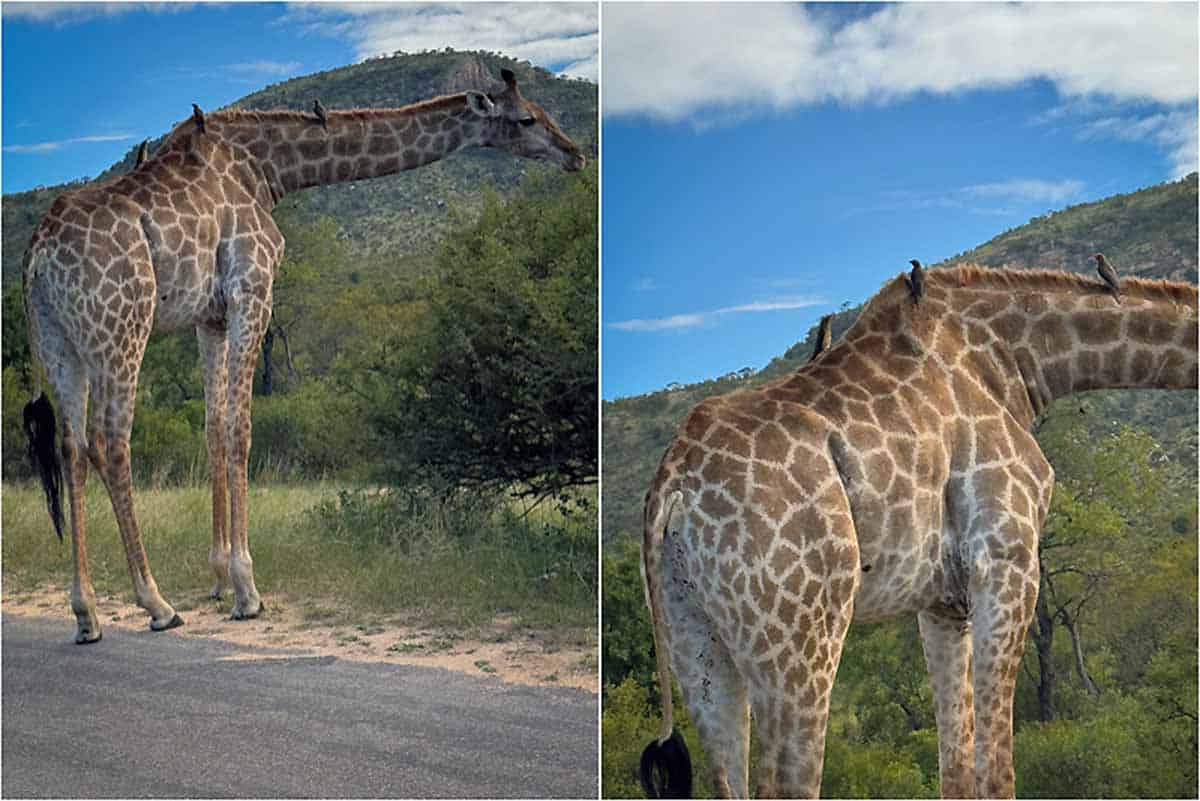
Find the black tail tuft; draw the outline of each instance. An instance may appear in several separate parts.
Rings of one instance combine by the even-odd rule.
[[[644,791],[648,798],[692,798],[692,767],[689,754],[684,740],[678,731],[673,731],[671,737],[660,745],[657,740],[652,740],[642,753],[639,776]]]
[[[39,474],[47,500],[48,510],[60,541],[63,537],[62,482],[62,470],[56,446],[56,425],[53,407],[44,393],[24,407],[24,425],[28,440],[28,454],[34,470]]]

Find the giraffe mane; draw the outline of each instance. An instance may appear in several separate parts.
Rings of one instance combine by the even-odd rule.
[[[397,112],[413,113],[438,110],[461,105],[465,102],[466,92],[439,96],[399,107],[375,108],[327,109],[327,115],[331,120],[368,122],[393,115]],[[224,122],[233,123],[311,123],[315,118],[313,112],[289,109],[279,109],[263,110],[228,108],[204,114],[208,124]],[[193,118],[189,116],[174,126],[163,142],[173,142],[181,131],[191,132],[194,128]]]
[[[1107,289],[1099,279],[1090,275],[1051,269],[1019,269],[1007,267],[993,268],[971,263],[962,263],[943,268],[927,269],[925,273],[926,286],[941,286],[950,293],[963,289],[975,289],[1005,291],[1029,291],[1058,294],[1107,293]],[[1137,277],[1121,277],[1121,295],[1197,307],[1198,290],[1196,285],[1162,279],[1149,279]],[[911,305],[911,295],[905,280],[906,271],[889,280],[866,304],[863,314],[899,303]]]
[[[926,282],[938,284],[951,289],[976,287],[989,289],[1037,291],[1060,293],[1107,291],[1097,277],[1086,274],[1048,269],[1015,269],[1007,267],[991,268],[971,263],[963,263],[949,267],[926,271]],[[1195,285],[1163,279],[1149,279],[1131,276],[1121,278],[1120,290],[1124,294],[1149,300],[1197,305],[1197,290]]]

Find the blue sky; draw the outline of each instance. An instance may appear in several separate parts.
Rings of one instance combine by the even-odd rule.
[[[74,3],[4,3],[2,7],[2,181],[5,194],[100,173],[143,139],[160,135],[189,114],[192,101],[207,109],[222,107],[264,86],[296,76],[343,66],[375,55],[449,47],[499,51],[560,72],[597,79],[598,13],[595,3],[547,4],[379,4],[348,6],[271,3],[196,4]]]
[[[1162,182],[1196,170],[1197,17],[1195,5],[822,5],[606,4],[602,7],[603,213],[602,395],[610,399],[717,376],[748,366],[759,368],[803,336],[822,314],[866,299],[915,257],[931,263],[951,256],[1048,211]]]

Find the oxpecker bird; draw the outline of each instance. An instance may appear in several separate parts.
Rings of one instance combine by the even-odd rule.
[[[1098,262],[1097,272],[1119,303],[1120,293],[1118,277],[1114,269],[1103,254],[1097,253],[1092,257]]]
[[[327,114],[325,108],[319,99],[314,99],[313,110],[314,113],[320,122],[323,128],[327,129]]]
[[[148,140],[144,140],[139,146],[136,157],[135,169],[143,164],[148,159]]]
[[[924,292],[924,271],[920,262],[916,259],[911,259],[910,262],[912,269],[910,275],[906,277],[906,282],[913,300],[914,304],[918,304]]]
[[[831,325],[833,314],[823,316],[820,320],[815,345],[810,361],[814,359],[821,353],[829,349],[831,345]]]
[[[192,105],[193,111],[193,119],[197,126],[198,130],[202,133],[206,131],[204,113],[197,104],[193,103]]]

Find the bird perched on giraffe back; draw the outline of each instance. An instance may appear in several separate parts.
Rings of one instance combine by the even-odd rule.
[[[205,122],[204,113],[196,103],[192,103],[193,113],[193,118],[200,133],[205,133],[206,129]]]
[[[823,316],[820,320],[814,349],[809,361],[814,359],[821,353],[829,349],[831,345],[831,323],[833,314]]]
[[[139,167],[148,159],[148,140],[144,140],[139,146],[136,157],[135,168]]]
[[[912,267],[911,273],[905,277],[905,281],[915,305],[919,305],[919,302],[924,293],[924,271],[919,261],[911,258],[910,263]]]
[[[1120,303],[1120,294],[1119,279],[1114,269],[1102,253],[1096,253],[1093,257],[1097,262],[1097,272],[1118,303]]]
[[[313,110],[314,113],[323,128],[327,130],[327,113],[325,108],[319,99],[314,99]]]

